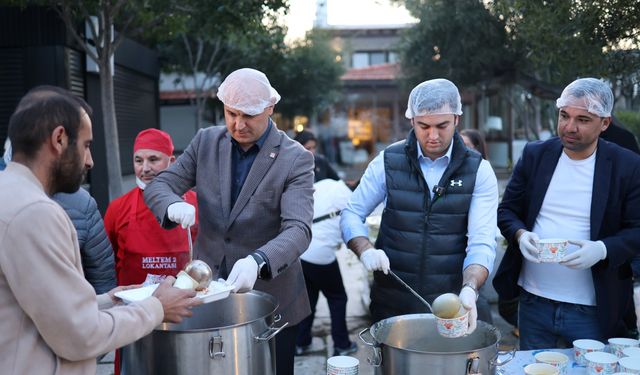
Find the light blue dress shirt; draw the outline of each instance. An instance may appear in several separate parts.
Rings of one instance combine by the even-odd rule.
[[[475,185],[469,209],[469,216],[467,228],[467,242],[466,255],[463,265],[463,269],[472,264],[478,264],[485,267],[491,273],[493,269],[496,251],[498,192],[497,179],[493,170],[488,161],[482,159],[477,172]],[[345,243],[355,237],[361,236],[368,237],[368,229],[365,223],[366,217],[381,203],[386,203],[386,180],[384,166],[384,151],[382,151],[368,166],[357,188],[354,192],[347,206],[341,213],[341,227],[343,239]],[[437,185],[450,162],[453,141],[444,156],[433,160],[423,155],[420,145],[417,146],[419,163],[425,180],[430,189],[429,194],[433,198],[433,187]]]

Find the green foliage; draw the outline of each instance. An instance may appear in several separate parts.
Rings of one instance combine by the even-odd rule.
[[[563,86],[580,76],[590,76],[614,78],[628,75],[640,69],[640,61],[631,50],[614,50],[624,40],[640,42],[637,26],[640,22],[640,13],[634,10],[637,6],[636,0],[565,1],[496,0],[492,8],[497,16],[505,19],[510,43],[519,53],[518,68],[546,82]]]
[[[328,35],[320,31],[313,31],[307,35],[306,39],[298,42],[286,50],[282,64],[274,69],[274,65],[264,66],[265,70],[270,71],[273,85],[282,93],[282,100],[278,105],[277,109],[284,117],[292,118],[296,115],[305,115],[310,116],[325,109],[338,100],[340,85],[340,76],[345,72],[341,63],[337,61],[335,51],[330,47]]]
[[[259,49],[269,45],[283,43],[284,31],[274,23],[276,13],[288,4],[286,0],[187,0],[181,2],[179,13],[180,17],[172,33],[161,35],[157,33],[147,34],[147,38],[159,51],[163,71],[179,72],[192,74],[195,70],[211,76],[217,74],[225,74],[239,66],[246,65],[247,61],[255,60],[255,55]]]
[[[418,24],[407,32],[402,45],[402,61],[403,73],[407,76],[410,85],[432,78],[445,77],[461,85],[472,84],[503,74],[511,68],[511,54],[508,48],[503,23],[495,17],[478,0],[457,0],[453,1],[436,0],[432,1],[407,1],[409,7],[420,20]]]
[[[320,33],[310,33],[307,39],[290,47],[283,42],[287,30],[276,22],[276,12],[281,11],[286,2],[281,0],[264,1],[248,0],[218,0],[215,7],[209,7],[211,1],[199,0],[188,0],[184,6],[188,21],[176,30],[176,37],[162,40],[156,38],[163,71],[180,73],[191,76],[196,72],[203,73],[210,79],[198,88],[201,92],[216,88],[219,80],[235,69],[249,67],[263,71],[283,97],[276,110],[288,119],[296,115],[311,115],[325,108],[336,100],[342,67],[335,59],[335,53],[330,49],[327,36]]]
[[[640,54],[628,46],[640,46],[640,14],[637,0],[595,0],[591,1],[565,0],[495,0],[491,1],[469,0],[395,0],[404,4],[421,22],[409,31],[403,49],[403,68],[414,82],[437,76],[446,77],[460,84],[478,84],[489,79],[521,83],[535,95],[553,97],[559,89],[581,75],[607,78],[621,85],[623,90],[633,84],[632,78],[640,69]]]
[[[637,139],[640,139],[640,112],[634,111],[616,111],[615,115],[625,127],[635,135]]]

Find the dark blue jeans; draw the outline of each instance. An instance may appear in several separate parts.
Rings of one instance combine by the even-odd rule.
[[[315,316],[316,306],[320,292],[322,292],[327,299],[331,320],[331,333],[335,348],[346,349],[351,345],[346,323],[346,311],[347,297],[337,260],[327,265],[318,265],[307,262],[301,260],[306,285],[311,307],[312,313],[299,324],[299,330],[297,338],[297,346],[307,346],[311,344],[312,339],[311,330]]]
[[[521,289],[519,310],[520,350],[527,350],[553,348],[557,347],[558,338],[563,338],[569,346],[577,339],[593,339],[603,341],[604,339],[601,334],[597,317],[596,307],[555,301],[535,295]]]

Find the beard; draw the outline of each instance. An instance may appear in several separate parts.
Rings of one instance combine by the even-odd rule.
[[[71,143],[64,152],[59,160],[54,164],[53,182],[54,192],[73,193],[78,190],[86,175],[87,170],[83,164],[82,159],[74,142],[73,146]]]

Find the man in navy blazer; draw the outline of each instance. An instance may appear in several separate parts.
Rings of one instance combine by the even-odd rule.
[[[640,156],[598,137],[610,125],[613,96],[608,85],[594,78],[578,79],[567,86],[556,103],[559,110],[558,137],[528,144],[514,170],[498,209],[498,226],[510,244],[492,282],[501,298],[512,299],[520,296],[519,324],[520,332],[520,349],[525,350],[556,347],[559,337],[569,344],[575,339],[588,338],[601,340],[625,334],[624,314],[633,305],[630,261],[640,248]],[[567,254],[557,263],[540,263],[537,242],[543,238],[561,238],[569,240]]]

